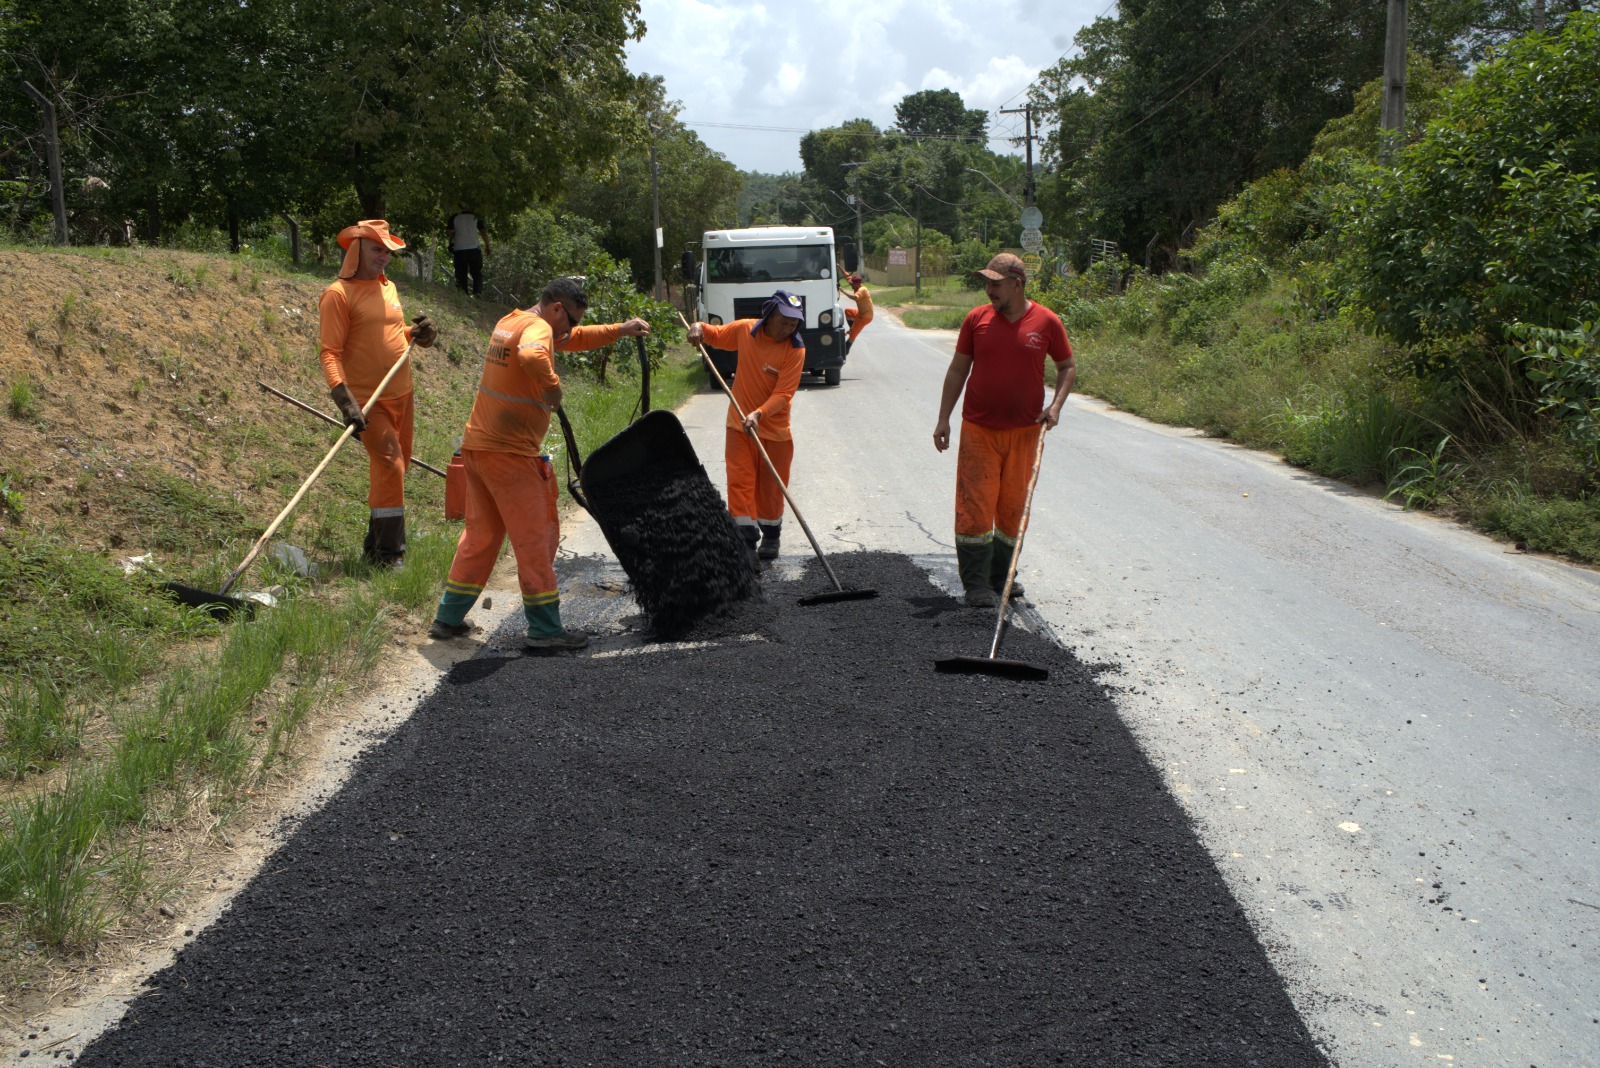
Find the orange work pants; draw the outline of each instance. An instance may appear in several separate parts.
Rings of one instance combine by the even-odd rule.
[[[1042,424],[998,431],[964,420],[961,425],[958,453],[955,532],[958,540],[989,539],[995,531],[1013,543],[1018,535],[1035,450]]]
[[[450,569],[446,590],[476,596],[487,583],[506,537],[510,537],[525,607],[557,603],[559,597],[553,564],[559,543],[558,486],[550,461],[542,457],[463,448],[462,457],[466,478],[465,525]]]
[[[858,309],[846,308],[845,313],[850,327],[847,340],[853,342],[866,326],[871,322],[873,317],[872,312],[862,316]]]
[[[761,442],[783,482],[775,480],[760,456],[756,445],[745,432],[728,427],[725,431],[725,460],[727,472],[727,499],[730,513],[739,525],[764,524],[770,526],[780,524],[784,514],[783,488],[788,483],[794,451],[793,440],[777,441],[763,438]]]
[[[367,414],[367,426],[360,438],[369,458],[369,489],[368,504],[374,516],[403,514],[405,473],[412,453],[414,408],[412,392],[399,397],[381,396]]]

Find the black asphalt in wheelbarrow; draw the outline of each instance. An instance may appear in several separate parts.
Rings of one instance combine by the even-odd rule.
[[[775,586],[765,640],[731,637],[708,646],[597,644],[570,659],[484,658],[463,662],[395,735],[362,759],[348,785],[300,826],[222,916],[158,975],[121,1024],[78,1059],[89,1066],[459,1065],[1129,1065],[1308,1068],[1327,1064],[1187,815],[1142,753],[1092,667],[1023,628],[1009,636],[1016,654],[1050,669],[1044,682],[929,672],[929,650],[983,642],[993,620],[958,604],[904,557],[847,553],[850,573],[881,592],[844,613],[819,613],[794,601],[820,574]],[[562,608],[581,622],[584,604],[576,598]]]
[[[650,411],[582,459],[569,439],[569,448],[579,472],[574,498],[591,513],[631,583],[634,596],[659,635],[670,638],[683,634],[706,616],[759,594],[758,577],[724,500],[710,480],[677,416],[667,410]]]

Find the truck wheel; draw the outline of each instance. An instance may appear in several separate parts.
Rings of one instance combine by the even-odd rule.
[[[827,386],[836,386],[840,384],[841,380],[842,369],[837,367],[829,368],[824,371],[824,380]]]

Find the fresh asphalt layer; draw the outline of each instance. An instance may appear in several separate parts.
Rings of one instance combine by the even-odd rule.
[[[622,599],[592,598],[588,623],[604,633],[585,654],[551,657],[499,655],[504,639],[459,666],[323,809],[307,818],[216,924],[201,934],[78,1062],[92,1065],[575,1064],[1020,1064],[1313,1065],[1325,1063],[1221,875],[1091,670],[1044,636],[1012,630],[1002,653],[1049,669],[1044,683],[935,673],[934,658],[986,652],[993,617],[961,606],[904,556],[861,553],[833,559],[846,585],[878,589],[878,599],[802,608],[796,597],[829,588],[815,568],[797,580],[768,575],[765,601],[682,644],[647,644]]]

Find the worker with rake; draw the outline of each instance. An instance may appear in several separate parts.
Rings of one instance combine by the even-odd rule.
[[[464,619],[486,585],[507,535],[515,556],[527,630],[525,644],[531,650],[572,650],[588,645],[587,634],[563,628],[554,562],[559,543],[558,482],[542,444],[553,414],[564,396],[554,364],[554,351],[594,350],[625,336],[649,336],[650,326],[642,317],[607,325],[579,326],[589,301],[578,279],[560,277],[547,285],[534,307],[512,311],[495,325],[460,450],[466,477],[465,524],[429,634],[440,640],[466,635],[472,628]]]
[[[729,404],[725,426],[725,453],[728,507],[755,563],[778,558],[785,503],[783,489],[788,484],[794,451],[789,414],[805,361],[804,343],[798,331],[805,315],[800,298],[780,289],[764,302],[759,319],[741,319],[720,326],[697,322],[688,327],[688,341],[738,353],[731,393],[737,404]],[[760,458],[763,445],[781,482],[775,480]],[[749,437],[752,432],[760,439],[761,447]]]
[[[341,231],[336,239],[345,252],[337,280],[328,285],[319,300],[321,365],[333,399],[347,426],[354,426],[369,456],[369,524],[363,548],[364,559],[385,568],[400,565],[406,551],[404,483],[413,443],[413,388],[410,360],[403,365],[368,412],[362,410],[380,382],[407,351],[410,343],[429,348],[438,332],[426,314],[415,317],[408,328],[395,285],[384,274],[393,250],[405,247],[405,241],[390,233],[385,220],[364,220]]]
[[[1040,433],[1056,426],[1076,376],[1075,360],[1065,328],[1055,313],[1025,298],[1026,268],[1019,256],[1001,252],[979,274],[985,281],[989,304],[971,310],[963,321],[944,383],[933,440],[936,450],[944,452],[950,445],[950,415],[965,388],[957,466],[955,532],[958,570],[968,606],[996,608],[1014,554]],[[1058,379],[1048,406],[1044,401],[1044,360],[1047,355],[1054,361]],[[1013,582],[1012,597],[1021,597],[1022,589]]]

